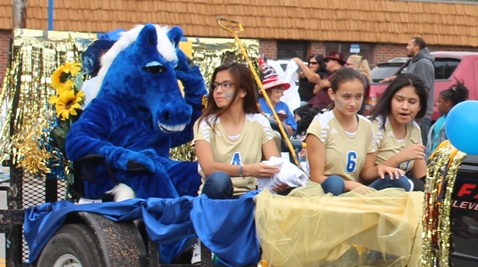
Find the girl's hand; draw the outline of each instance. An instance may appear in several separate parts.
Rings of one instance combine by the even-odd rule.
[[[251,164],[243,166],[243,174],[246,176],[251,176],[259,178],[269,178],[280,171],[279,167],[269,165],[265,163],[260,162],[260,163]]]
[[[379,177],[384,180],[385,174],[388,174],[393,181],[394,177],[396,179],[398,179],[406,174],[405,173],[403,170],[397,168],[381,165],[377,165],[377,169]]]
[[[281,184],[279,185],[278,185],[272,188],[273,191],[277,192],[281,192],[286,190],[290,188],[291,187],[286,184]]]
[[[345,191],[348,192],[353,190],[357,188],[365,186],[365,185],[362,184],[358,182],[352,181],[345,181]]]
[[[426,148],[424,145],[420,144],[413,144],[406,147],[400,152],[404,160],[402,161],[421,160],[425,158],[425,152]]]

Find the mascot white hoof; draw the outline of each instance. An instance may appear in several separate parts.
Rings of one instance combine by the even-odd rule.
[[[115,202],[119,202],[125,200],[133,198],[135,198],[135,194],[131,187],[127,186],[126,184],[121,183],[105,193],[112,194],[114,197]]]

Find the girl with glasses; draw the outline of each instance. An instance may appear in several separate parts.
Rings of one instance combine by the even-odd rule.
[[[249,191],[256,190],[257,178],[263,179],[269,178],[281,170],[277,167],[268,165],[260,161],[263,159],[268,160],[271,156],[281,157],[274,140],[274,133],[267,118],[259,113],[256,91],[252,75],[249,69],[245,65],[237,63],[230,63],[216,68],[212,76],[207,108],[195,124],[194,129],[194,140],[202,182],[200,189],[202,193],[213,199],[225,199],[237,197]],[[284,184],[273,188],[274,191],[282,191],[288,188]]]

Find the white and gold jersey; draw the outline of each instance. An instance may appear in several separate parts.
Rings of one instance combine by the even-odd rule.
[[[412,144],[422,144],[421,131],[419,125],[414,121],[413,121],[406,125],[406,135],[404,139],[398,140],[395,136],[392,129],[388,117],[386,120],[384,129],[382,129],[383,119],[380,115],[372,122],[373,130],[373,141],[372,143],[376,151],[378,151],[376,160],[376,164],[380,164],[388,159],[398,153],[406,147]],[[401,169],[406,172],[411,171],[414,165],[414,160],[403,162],[396,168]]]
[[[338,175],[347,180],[359,181],[359,176],[365,162],[367,154],[373,152],[372,147],[372,126],[370,121],[361,115],[357,115],[358,123],[358,127],[356,133],[349,133],[345,131],[339,122],[335,117],[333,111],[328,111],[322,114],[318,114],[313,120],[306,133],[311,134],[319,138],[325,146],[325,161],[324,176]]]
[[[207,124],[206,120],[202,120],[198,128],[198,121],[194,126],[194,142],[198,140],[204,140],[210,143],[215,162],[237,165],[252,164],[261,162],[262,156],[262,145],[274,138],[274,133],[267,118],[260,114],[246,114],[246,118],[243,130],[238,136],[228,136],[219,117],[215,124],[215,129],[211,128],[214,122],[214,115],[207,118],[211,126]],[[255,189],[257,183],[257,179],[253,177],[231,177],[234,187],[234,197]],[[199,172],[202,177],[202,183],[204,184],[206,178],[199,164]],[[202,192],[202,185],[200,190]]]

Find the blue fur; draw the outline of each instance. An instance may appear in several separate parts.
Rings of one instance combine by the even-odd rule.
[[[143,28],[134,42],[119,53],[106,73],[98,95],[87,107],[77,122],[73,124],[66,140],[66,149],[68,158],[74,161],[91,154],[95,154],[105,156],[107,164],[113,168],[114,174],[119,181],[131,187],[139,198],[157,197],[166,198],[188,195],[196,196],[200,183],[200,177],[197,171],[197,163],[187,162],[177,162],[169,159],[169,149],[192,140],[194,122],[201,115],[202,97],[206,92],[204,81],[198,67],[190,68],[182,51],[177,47],[184,32],[178,27],[174,27],[167,33],[169,40],[159,40],[154,25],[147,24]],[[85,181],[85,193],[87,198],[100,198],[115,185],[103,167],[97,167],[95,181],[91,182]],[[178,60],[169,62],[157,50],[157,42],[169,42],[175,45]],[[186,128],[182,132],[166,133],[160,129],[159,124],[170,126],[186,124]],[[159,73],[151,73],[143,69],[151,62],[158,62],[164,69]],[[147,168],[148,171],[136,171],[128,169],[128,163],[137,163]],[[177,81],[178,78],[184,86],[185,98],[181,94]]]

